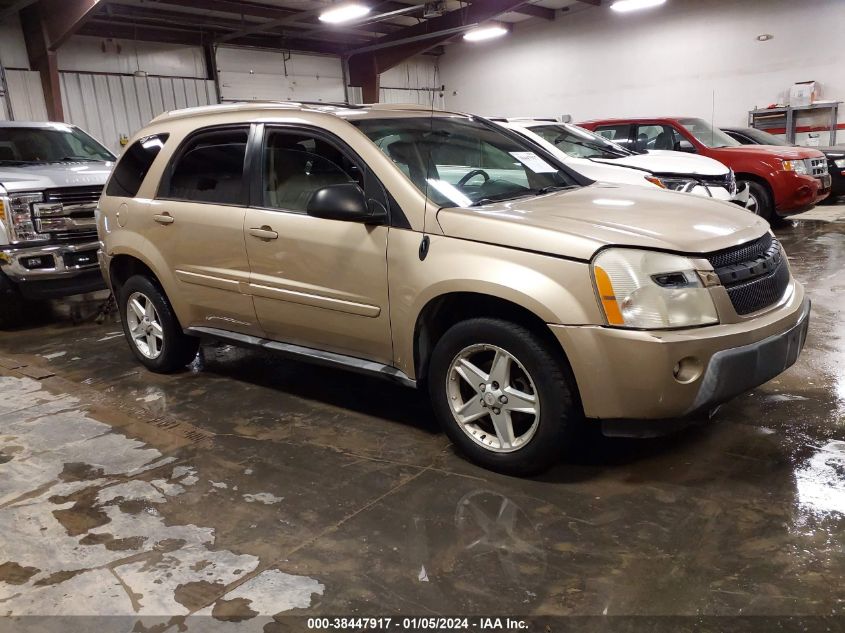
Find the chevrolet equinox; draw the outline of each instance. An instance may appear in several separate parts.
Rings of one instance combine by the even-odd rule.
[[[201,337],[254,346],[426,388],[446,434],[468,457],[489,468],[519,474],[537,473],[553,464],[580,424],[598,420],[607,434],[633,434],[642,420],[666,430],[776,376],[796,361],[806,335],[810,308],[802,286],[792,278],[785,253],[764,220],[730,204],[667,191],[594,183],[576,174],[529,140],[478,117],[408,106],[251,103],[194,108],[160,115],[135,136],[114,170],[98,206],[101,268],[117,299],[129,348],[150,371],[171,372],[192,362]]]

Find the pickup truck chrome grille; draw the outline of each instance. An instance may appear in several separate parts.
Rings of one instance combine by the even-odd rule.
[[[775,303],[784,295],[790,280],[789,268],[779,242],[767,233],[757,240],[740,246],[712,253],[707,257],[727,292],[737,313],[741,315],[749,314],[765,308]]]
[[[44,201],[32,203],[32,212],[35,228],[40,233],[49,234],[53,240],[61,242],[96,239],[96,228],[95,213],[96,205],[102,192],[102,186],[75,187],[50,189],[43,192]]]

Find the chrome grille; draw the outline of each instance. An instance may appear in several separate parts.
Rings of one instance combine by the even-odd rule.
[[[103,190],[103,186],[89,186],[87,187],[59,188],[49,189],[44,192],[44,198],[45,202],[55,202],[67,205],[88,204],[92,204],[96,205]]]
[[[749,314],[765,308],[777,302],[784,295],[790,280],[789,268],[779,242],[767,233],[757,240],[740,246],[712,253],[707,258],[727,291],[736,312],[741,315]]]
[[[32,204],[34,224],[38,232],[48,234],[56,241],[63,242],[96,239],[95,212],[96,206],[103,189],[103,186],[89,186],[47,189],[43,192],[44,202]]]
[[[827,159],[824,157],[819,158],[811,158],[805,160],[809,174],[815,177],[822,177],[828,173]]]

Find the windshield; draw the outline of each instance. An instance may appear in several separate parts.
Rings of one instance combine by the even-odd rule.
[[[702,144],[709,148],[730,147],[740,146],[740,143],[717,128],[714,127],[704,120],[699,118],[691,118],[689,119],[681,119],[679,122],[684,128]]]
[[[548,192],[559,188],[575,186],[576,182],[565,172],[516,135],[509,135],[470,117],[435,117],[372,119],[356,121],[355,125],[384,152],[423,194],[440,206],[470,206]]]
[[[749,128],[742,131],[745,135],[753,139],[756,143],[764,145],[781,146],[791,146],[791,144],[765,131]]]
[[[91,137],[76,127],[58,125],[54,127],[0,127],[0,163],[13,163],[20,164],[83,161],[113,161],[114,157],[108,150]]]
[[[549,124],[551,125],[533,126],[528,129],[554,145],[560,150],[570,156],[578,158],[593,158],[612,159],[634,155],[630,151],[600,136],[576,126]]]

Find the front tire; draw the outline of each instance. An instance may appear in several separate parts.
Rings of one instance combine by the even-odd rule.
[[[120,289],[119,306],[124,331],[131,350],[139,361],[149,370],[158,373],[170,373],[183,368],[193,360],[198,350],[199,340],[184,334],[180,325],[166,296],[159,286],[147,277],[136,275],[127,280]]]
[[[546,342],[529,329],[511,322],[489,318],[476,318],[456,324],[443,335],[433,351],[429,368],[429,390],[435,412],[448,437],[473,461],[489,469],[516,475],[531,475],[545,471],[557,462],[564,450],[574,437],[581,415],[573,380],[567,365],[553,353]]]
[[[774,203],[771,195],[767,188],[761,184],[755,181],[739,181],[740,184],[747,184],[749,188],[749,196],[746,210],[755,214],[770,222],[775,218]]]

